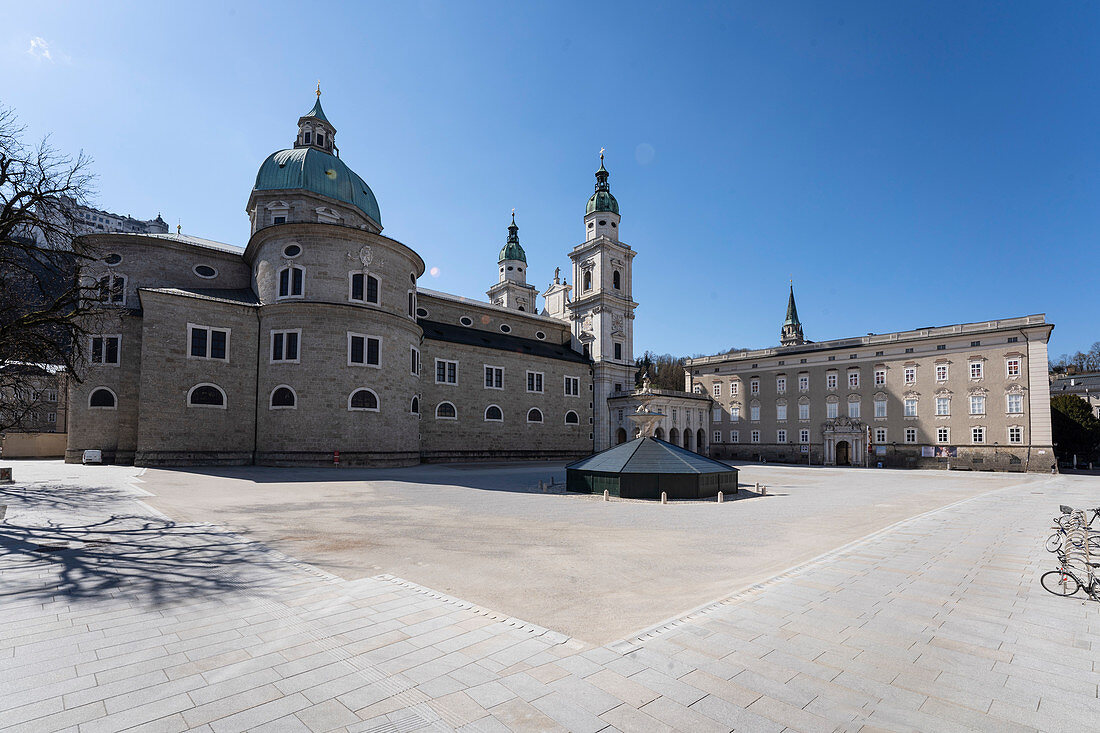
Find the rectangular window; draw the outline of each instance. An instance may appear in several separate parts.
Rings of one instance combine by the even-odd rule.
[[[861,403],[857,401],[853,402],[848,402],[848,418],[860,418],[860,407]]]
[[[970,344],[971,347],[978,347],[982,344],[981,343],[980,341],[972,341]]]
[[[755,421],[759,421],[760,417],[760,407],[757,405],[751,405],[750,408],[750,420]]]
[[[125,305],[125,288],[126,280],[125,276],[111,273],[100,278],[97,282],[100,302],[116,305]]]
[[[914,351],[915,350],[911,347],[909,347],[904,350],[904,353],[908,354],[909,353],[913,353]]]
[[[884,386],[886,382],[886,370],[882,369],[876,369],[874,373],[874,382],[875,386]]]
[[[858,388],[859,386],[860,376],[858,371],[850,371],[848,374],[848,384],[850,388]]]
[[[1019,414],[1023,413],[1023,394],[1009,394],[1007,397],[1007,412],[1011,414]]]
[[[759,379],[752,379],[750,382],[750,393],[754,395],[759,394],[760,386]]]
[[[750,439],[751,443],[760,443],[760,432],[757,430],[753,430],[750,435]]]
[[[712,422],[717,422],[721,420],[723,412],[721,407],[716,407],[712,409]]]
[[[970,412],[971,415],[985,415],[985,397],[981,395],[971,395],[969,400]]]
[[[713,384],[713,396],[720,397],[722,392],[721,383],[717,382]]]
[[[380,338],[360,334],[348,333],[348,365],[380,366]]]
[[[721,431],[714,431],[713,436],[713,443],[722,443],[722,435]]]
[[[809,375],[803,374],[799,376],[799,390],[804,392],[809,390]]]
[[[786,430],[777,430],[777,443],[783,444],[787,442],[787,434]]]
[[[457,374],[458,362],[439,359],[435,359],[436,373],[436,383],[445,384],[457,384]]]
[[[969,366],[970,370],[970,379],[983,379],[983,363],[980,361],[972,361]]]
[[[350,277],[350,291],[349,300],[363,302],[364,301],[365,291],[364,281],[365,277],[363,273],[352,273]]]
[[[299,362],[299,351],[300,330],[290,331],[271,331],[271,362]]]
[[[917,442],[917,429],[910,427],[905,429],[905,442],[911,444]]]
[[[189,336],[189,358],[195,358],[228,361],[228,345],[230,330],[226,329],[218,329],[210,327],[188,324]]]
[[[618,342],[614,342],[614,360],[622,360],[622,344]]]
[[[877,444],[883,444],[887,442],[887,432],[886,428],[880,427],[876,427],[874,433],[874,442]]]
[[[1008,442],[1017,444],[1022,443],[1022,428],[1018,426],[1012,426],[1008,428]]]
[[[838,403],[834,402],[830,402],[826,404],[826,415],[827,419],[834,419],[838,417]]]
[[[527,392],[534,393],[543,393],[543,381],[544,373],[528,371],[527,374]]]
[[[52,424],[57,422],[57,417],[55,412],[47,412],[47,422]],[[1017,427],[1016,430],[1020,430]],[[1010,436],[1011,434],[1011,428],[1010,430]],[[1014,442],[1019,442],[1018,440]]]
[[[420,353],[418,349],[414,347],[410,347],[410,365],[411,375],[419,376],[421,372],[421,368]]]
[[[802,403],[798,405],[798,418],[801,420],[808,420],[809,418],[810,405],[807,403]]]
[[[366,302],[373,304],[379,304],[379,279],[371,275],[366,275]]]
[[[787,419],[787,405],[781,404],[776,406],[776,416],[777,420],[784,421]]]
[[[1011,358],[1006,360],[1006,375],[1009,377],[1016,377],[1020,376],[1021,370],[1021,362],[1019,358]]]
[[[838,381],[838,376],[835,372],[831,372],[826,375],[826,385],[827,389],[832,390],[836,390]]]
[[[879,418],[883,418],[887,417],[887,402],[884,400],[874,400],[874,417]]]
[[[739,443],[739,431],[733,429],[730,433],[730,443]]]
[[[945,427],[938,427],[937,430],[937,442],[943,444],[949,443],[950,435],[949,428]]]
[[[304,270],[299,267],[291,266],[280,271],[279,276],[278,297],[282,298],[295,297],[300,297],[303,295],[304,283]]]
[[[565,396],[570,396],[575,397],[579,396],[579,378],[567,376],[564,379],[564,392]]]
[[[740,418],[739,413],[739,407],[731,406],[730,409],[730,420],[733,422],[738,422]]]
[[[1014,337],[1009,337],[1007,340],[1008,343],[1014,343],[1018,342],[1018,337],[1012,336]]]
[[[282,215],[278,216],[273,216],[273,224],[277,225],[286,224],[286,216]]]
[[[784,393],[786,390],[786,377],[777,377],[776,382],[776,387],[777,393]]]
[[[916,367],[905,367],[903,371],[904,379],[905,384],[911,385],[915,384],[916,380]]]
[[[950,397],[937,397],[935,401],[936,407],[936,416],[950,416]]]
[[[937,350],[946,350],[946,345],[942,344],[938,345],[936,347]]]
[[[937,364],[935,367],[935,377],[937,382],[942,382],[947,381],[948,377],[948,364]]]
[[[46,390],[46,394],[45,398],[47,402],[58,402],[58,394],[56,390],[52,389]]]
[[[488,365],[484,365],[484,374],[485,380],[484,387],[488,389],[503,389],[503,368]]]
[[[809,443],[810,431],[807,429],[801,429],[799,433],[799,442],[804,444]]]
[[[92,364],[107,365],[118,365],[120,362],[120,346],[121,336],[93,336],[91,339],[90,358]]]
[[[739,393],[739,382],[730,382],[730,396],[737,396]]]
[[[985,428],[982,426],[972,426],[972,442],[975,444],[981,444],[985,442]]]
[[[904,401],[904,417],[916,417],[918,407],[916,398],[906,398]]]

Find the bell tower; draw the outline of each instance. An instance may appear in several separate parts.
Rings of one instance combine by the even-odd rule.
[[[571,321],[573,334],[593,363],[594,448],[598,452],[612,445],[610,413],[607,398],[634,390],[633,323],[636,304],[632,298],[632,261],[636,253],[619,239],[619,205],[610,191],[608,180],[610,175],[604,164],[604,155],[601,149],[600,166],[596,173],[595,191],[588,201],[585,216],[585,240],[570,252],[573,271],[573,300],[565,304],[567,317]]]
[[[803,334],[803,329],[798,317],[793,290],[793,281],[790,287],[790,291],[788,304],[786,318],[781,329],[781,337],[780,344],[783,346],[794,346],[806,343]]]
[[[537,314],[536,305],[537,289],[526,282],[527,263],[525,253],[519,242],[518,232],[519,228],[515,222],[515,213],[513,208],[511,223],[508,228],[508,236],[505,246],[501,249],[498,260],[498,282],[488,289],[487,296],[492,304],[508,308]]]

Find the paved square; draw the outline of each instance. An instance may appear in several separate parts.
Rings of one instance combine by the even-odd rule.
[[[1100,631],[1097,603],[1052,597],[1038,586],[1038,577],[1051,563],[1041,544],[1058,503],[1090,506],[1100,495],[1096,478],[901,474],[903,480],[955,486],[918,492],[889,488],[853,512],[852,530],[872,534],[740,593],[711,596],[712,604],[663,627],[599,646],[404,580],[373,577],[345,579],[302,563],[217,524],[171,522],[146,506],[133,469],[17,463],[17,485],[0,488],[8,513],[0,537],[0,729],[33,731],[196,730],[206,731],[619,730],[994,730],[1088,730],[1100,711],[1094,662]],[[805,479],[792,468],[753,468],[783,497],[752,499],[729,506],[800,518],[778,532],[789,543],[816,530],[815,493],[789,484],[795,476],[831,493],[827,470]],[[580,508],[628,512],[634,504],[605,505],[580,498],[482,490],[480,495],[545,502],[547,518],[562,523]],[[853,501],[844,485],[874,489],[898,474],[836,470],[834,500]],[[923,509],[916,495],[957,490],[946,506],[876,530],[873,517]],[[684,505],[658,508],[670,513],[730,508]],[[640,532],[658,522],[639,512]]]

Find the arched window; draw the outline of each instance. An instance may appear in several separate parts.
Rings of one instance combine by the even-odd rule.
[[[621,289],[621,279],[620,272],[616,270],[613,273],[613,285],[614,289]]]
[[[296,409],[296,394],[292,388],[286,385],[280,385],[272,391],[270,399],[270,409]]]
[[[486,408],[484,415],[485,421],[492,421],[503,422],[503,414],[501,408],[496,405],[491,405]]]
[[[107,387],[99,387],[92,391],[89,398],[89,407],[93,408],[112,409],[116,408],[117,402],[115,393]]]
[[[410,412],[419,416],[420,410],[419,397],[415,395],[411,398]]]
[[[579,424],[579,418],[578,414],[574,411],[571,410],[566,413],[565,418],[565,423],[567,424],[574,425]]]
[[[348,410],[354,410],[375,411],[379,411],[379,401],[376,393],[369,389],[365,388],[356,389],[349,397]]]
[[[287,298],[302,297],[304,290],[304,269],[297,266],[288,266],[279,270],[278,275],[278,298]]]
[[[527,423],[543,423],[543,416],[540,410],[536,408],[531,408],[527,415]]]
[[[189,391],[187,397],[187,405],[190,407],[211,407],[225,409],[227,405],[227,399],[225,393],[221,388],[213,384],[206,383],[193,386]]]
[[[590,290],[592,286],[591,283],[591,271],[587,271],[584,273],[583,288],[585,290]]]
[[[416,298],[415,297],[415,292],[410,290],[407,294],[408,303],[407,312],[410,317],[414,317],[416,308],[415,307]]]
[[[457,412],[455,406],[449,402],[442,402],[437,405],[436,414],[436,419],[457,419]]]

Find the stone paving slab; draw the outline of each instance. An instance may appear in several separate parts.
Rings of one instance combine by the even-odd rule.
[[[1057,598],[1040,589],[1037,577],[1052,565],[1041,544],[1058,503],[1095,504],[1097,479],[1062,476],[1033,478],[1029,485],[983,494],[907,520],[613,644],[596,646],[388,575],[345,582],[219,526],[175,523],[142,505],[132,469],[78,470],[66,466],[58,475],[0,489],[8,517],[0,526],[0,731],[305,731],[530,730],[1065,731],[1091,730],[1100,712],[1100,605],[1090,601]]]

